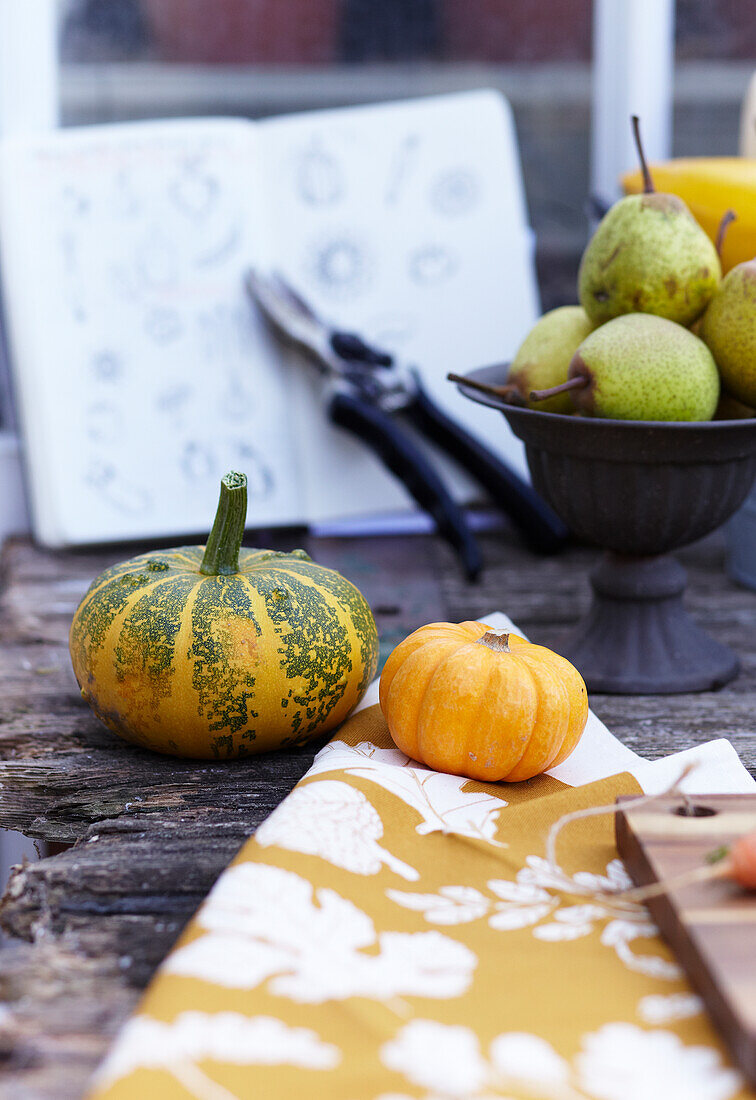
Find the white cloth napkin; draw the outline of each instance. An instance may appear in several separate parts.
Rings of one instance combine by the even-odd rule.
[[[569,786],[580,786],[623,772],[631,772],[645,793],[656,794],[671,786],[687,764],[696,761],[698,765],[681,783],[681,789],[689,793],[703,794],[748,793],[756,789],[756,783],[740,761],[734,748],[728,740],[720,738],[654,761],[647,760],[622,744],[591,710],[583,736],[571,757],[548,773]],[[498,630],[508,630],[526,636],[503,612],[495,612],[480,619]],[[378,679],[371,684],[356,711],[378,703]]]

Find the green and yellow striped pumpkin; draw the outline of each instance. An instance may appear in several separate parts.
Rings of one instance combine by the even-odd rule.
[[[70,633],[71,658],[82,695],[105,725],[124,739],[160,752],[187,757],[225,759],[302,743],[332,729],[346,717],[375,675],[378,656],[377,630],[369,606],[360,592],[339,573],[315,564],[303,550],[288,553],[240,548],[246,514],[246,478],[231,473],[223,479],[218,514],[206,547],[186,546],[142,555],[114,566],[95,579],[75,613]]]

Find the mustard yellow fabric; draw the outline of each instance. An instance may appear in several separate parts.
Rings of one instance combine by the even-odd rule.
[[[91,1096],[100,1100],[290,1100],[502,1100],[726,1100],[751,1096],[642,907],[619,901],[592,901],[590,890],[620,885],[626,880],[614,846],[611,814],[569,825],[559,843],[556,869],[544,860],[548,827],[567,811],[606,803],[640,788],[628,774],[573,789],[545,776],[519,785],[485,785],[427,771],[395,750],[377,706],[353,717],[321,753],[314,767],[225,872],[163,967],[102,1068]]]

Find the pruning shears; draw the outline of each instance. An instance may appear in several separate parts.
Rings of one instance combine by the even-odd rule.
[[[483,565],[480,549],[464,513],[422,450],[400,424],[403,419],[445,452],[483,487],[495,504],[507,513],[529,546],[539,553],[554,553],[568,538],[568,529],[525,481],[431,400],[416,369],[404,365],[392,355],[366,342],[361,336],[329,325],[280,274],[252,270],[246,274],[246,288],[278,336],[301,349],[329,381],[326,397],[326,412],[331,422],[352,434],[372,451],[388,471],[399,479],[415,502],[432,517],[440,534],[456,551],[469,579],[476,579]]]

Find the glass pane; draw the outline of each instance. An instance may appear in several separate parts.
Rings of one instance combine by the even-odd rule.
[[[590,52],[591,0],[549,0],[514,2],[503,0],[73,0],[66,5],[63,48],[66,60],[131,59],[149,57],[166,61],[219,64],[321,64],[418,59],[454,61],[513,61],[586,60]]]
[[[189,114],[229,114],[260,117],[310,108],[351,104],[488,85],[502,89],[514,108],[531,221],[537,235],[539,271],[544,308],[575,299],[574,278],[587,230],[586,210],[589,188],[592,0],[67,0],[62,4],[63,118],[68,123]],[[754,0],[678,0],[676,7],[676,85],[673,152],[678,155],[723,155],[737,152],[739,109],[756,55]]]

